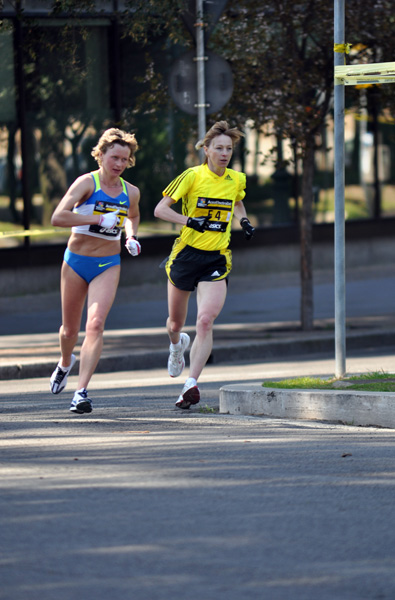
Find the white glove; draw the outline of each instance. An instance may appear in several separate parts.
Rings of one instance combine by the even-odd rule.
[[[107,229],[111,229],[115,227],[117,225],[119,209],[118,210],[107,213],[100,216],[99,225],[104,228]]]
[[[125,247],[132,256],[138,256],[141,252],[141,245],[137,239],[136,239],[132,236],[131,236],[126,239]]]

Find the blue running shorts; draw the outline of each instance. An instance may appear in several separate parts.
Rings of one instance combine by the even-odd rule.
[[[89,284],[93,279],[109,268],[115,266],[120,265],[120,254],[103,257],[91,257],[72,253],[67,247],[64,254],[64,261],[82,278]]]

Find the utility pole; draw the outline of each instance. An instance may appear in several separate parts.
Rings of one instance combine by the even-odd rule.
[[[195,25],[196,29],[196,53],[197,75],[197,102],[198,124],[198,136],[199,140],[204,138],[206,131],[206,102],[205,79],[205,63],[204,30],[203,0],[196,0],[196,21]],[[203,154],[203,148],[199,152],[201,159]]]
[[[344,142],[344,126],[345,94],[344,85],[338,83],[335,78],[334,95],[334,152],[335,220],[335,350],[335,376],[339,378],[345,375],[346,367],[345,302],[345,177]],[[334,45],[345,45],[345,0],[334,0]],[[334,51],[334,67],[344,64],[345,48],[344,52]]]

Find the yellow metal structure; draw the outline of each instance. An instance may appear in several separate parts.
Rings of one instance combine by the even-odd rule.
[[[345,65],[335,66],[335,71],[334,75],[335,79],[335,85],[351,85],[370,84],[395,83],[395,62],[387,62],[385,63],[362,64],[356,65]]]

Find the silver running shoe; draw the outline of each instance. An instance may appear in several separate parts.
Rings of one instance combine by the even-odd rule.
[[[189,335],[185,333],[181,333],[180,336],[181,347],[177,350],[170,350],[168,361],[168,372],[171,377],[178,377],[182,372],[185,366],[184,353],[188,347],[190,343],[190,339]]]
[[[71,361],[70,366],[66,368],[62,367],[58,364],[50,379],[50,389],[53,394],[58,394],[66,387],[67,383],[67,379],[70,372],[75,363],[76,359],[75,355],[73,353],[71,356]]]
[[[79,414],[88,413],[92,412],[92,401],[89,399],[87,389],[83,388],[75,392],[74,397],[71,403],[70,410],[71,412]]]
[[[199,403],[200,399],[200,393],[198,387],[195,385],[188,384],[186,383],[175,405],[178,408],[185,409],[189,409],[191,405]]]

